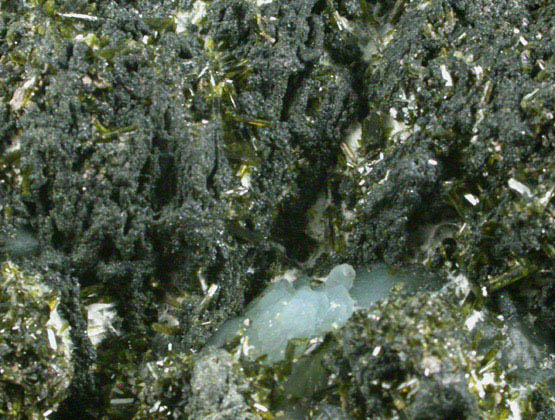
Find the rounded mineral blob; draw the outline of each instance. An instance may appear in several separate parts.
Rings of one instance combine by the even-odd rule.
[[[284,359],[287,343],[292,339],[309,339],[342,326],[354,312],[355,304],[348,291],[352,286],[355,276],[355,270],[346,263],[334,268],[327,277],[327,281],[319,287],[311,288],[307,277],[301,277],[295,286],[287,281],[276,282],[267,287],[263,294],[248,305],[243,316],[229,319],[210,340],[209,345],[221,346],[230,341],[244,331],[244,337],[248,340],[249,356],[256,358],[266,355],[265,362],[270,363]]]
[[[326,281],[327,284],[341,284],[346,290],[350,290],[353,284],[356,274],[356,272],[352,266],[348,264],[342,264],[333,268],[330,272]]]
[[[285,280],[270,284],[260,296],[248,305],[243,316],[228,320],[212,338],[208,345],[221,346],[243,333],[248,345],[248,355],[254,359],[265,355],[265,364],[283,360],[288,342],[292,339],[308,339],[316,337],[343,326],[357,308],[366,308],[389,296],[393,287],[399,284],[411,286],[420,282],[419,276],[405,272],[395,272],[383,265],[376,265],[358,272],[348,264],[341,264],[331,270],[324,283],[317,287],[312,288],[308,277],[302,276],[293,284]]]

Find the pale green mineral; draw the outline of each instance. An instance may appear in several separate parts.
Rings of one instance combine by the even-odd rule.
[[[243,337],[243,350],[248,357],[256,358],[266,355],[265,362],[272,363],[284,359],[287,343],[293,339],[311,339],[342,327],[352,315],[356,308],[368,307],[389,295],[395,285],[412,286],[419,283],[419,276],[391,271],[386,266],[378,265],[356,273],[353,267],[346,263],[333,268],[323,283],[311,288],[309,279],[303,276],[292,283],[285,280],[273,283],[256,299],[248,306],[243,316],[228,320],[210,341],[210,345],[221,346],[239,336]]]
[[[355,270],[349,265],[345,264],[334,268],[321,286],[312,288],[303,277],[295,285],[285,280],[271,284],[262,295],[248,306],[244,316],[227,321],[213,338],[210,344],[220,346],[243,332],[246,354],[255,359],[266,354],[265,362],[271,363],[284,359],[287,343],[292,339],[307,339],[319,336],[326,332],[339,328],[349,319],[355,308],[355,303],[347,290],[352,286],[355,276]]]

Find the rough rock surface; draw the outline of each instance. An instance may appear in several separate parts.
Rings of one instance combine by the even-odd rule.
[[[51,419],[71,418],[76,411],[85,419],[127,419],[152,409],[159,392],[181,410],[190,410],[191,390],[179,388],[190,378],[197,362],[190,358],[228,317],[238,314],[276,276],[293,267],[319,276],[338,263],[348,262],[357,267],[384,260],[393,265],[411,263],[450,278],[471,280],[466,300],[521,327],[512,337],[512,346],[522,350],[553,337],[554,311],[553,147],[555,5],[546,0],[417,0],[158,1],[17,0],[0,2],[0,263],[16,264],[23,273],[34,273],[60,297],[59,314],[68,322],[73,346],[71,384],[55,395],[69,395],[63,403],[53,398]],[[422,393],[405,408],[374,398],[373,388],[361,378],[358,389],[336,399],[339,383],[318,401],[303,402],[303,411],[317,417],[342,410],[342,416],[367,410],[400,410],[414,418],[433,409]],[[287,363],[278,368],[243,365],[249,379],[246,415],[271,416],[279,406],[272,378],[287,376]],[[552,388],[537,385],[523,410],[550,418]],[[169,357],[175,370],[162,387],[143,368]],[[453,401],[473,401],[461,389],[440,394],[437,410]],[[397,372],[394,358],[368,368],[374,372]],[[337,362],[347,373],[360,367],[350,353]],[[437,383],[423,380],[424,388],[433,393]],[[90,341],[91,326],[103,326]],[[194,405],[201,419],[206,405]],[[530,368],[538,368],[536,359],[529,358]],[[147,392],[140,381],[154,385]],[[493,340],[508,345],[492,332]]]

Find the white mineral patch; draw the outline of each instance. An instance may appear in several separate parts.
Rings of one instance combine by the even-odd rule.
[[[68,359],[70,359],[73,346],[70,336],[70,327],[67,321],[61,317],[58,311],[59,300],[57,297],[55,301],[49,302],[50,310],[49,319],[45,326],[50,347],[54,350],[56,350],[60,347]],[[46,294],[50,291],[48,286],[40,284]]]
[[[358,160],[358,153],[361,145],[360,141],[362,137],[362,125],[358,123],[350,127],[343,143],[347,146],[342,146],[345,154],[348,160],[353,164]]]
[[[277,276],[272,279],[271,283],[276,283],[284,280],[289,282],[292,283],[299,277],[300,273],[298,269],[289,269],[284,272],[280,275]]]
[[[509,179],[508,184],[509,188],[530,199],[533,195],[531,191],[527,186],[513,178]]]
[[[483,77],[483,68],[480,66],[478,65],[472,68],[472,70],[476,77],[477,81],[481,81]]]
[[[394,139],[394,141],[398,142],[402,142],[406,140],[410,136],[411,132],[408,125],[405,124],[401,121],[396,120],[396,119],[392,117],[388,119],[388,125],[391,130],[390,137]],[[393,107],[390,111],[390,117],[392,114],[397,115],[396,111]],[[394,110],[394,112],[391,111]]]
[[[477,197],[472,194],[469,193],[464,195],[465,199],[474,206],[476,206],[479,202],[480,201],[478,197]]]
[[[448,279],[455,285],[455,291],[458,297],[461,298],[461,304],[462,304],[471,291],[471,286],[470,282],[467,277],[462,274],[449,273]]]
[[[445,81],[446,85],[446,87],[452,87],[453,85],[453,81],[451,76],[445,65],[441,65],[440,68],[442,76],[442,77]]]
[[[512,417],[511,415],[510,420],[521,420],[521,411],[519,401],[514,399],[512,399],[507,402],[511,411]]]
[[[71,18],[84,20],[91,21],[97,21],[100,19],[99,18],[95,16],[82,14],[74,13],[58,13],[59,16],[62,16],[67,18]]]
[[[482,312],[477,311],[473,311],[471,315],[466,319],[465,324],[465,325],[469,331],[472,331],[475,327],[478,322],[483,320],[484,316]]]
[[[57,350],[57,343],[56,339],[55,334],[51,329],[47,329],[47,334],[49,342],[50,347],[54,350]]]
[[[200,0],[194,3],[192,7],[189,11],[184,11],[176,13],[176,33],[180,33],[184,32],[187,25],[192,24],[197,25],[205,17],[206,13],[207,4]]]
[[[105,337],[108,331],[117,332],[113,326],[113,322],[117,314],[113,304],[95,303],[86,307],[87,311],[87,333],[92,344],[96,347]]]
[[[21,109],[25,105],[25,101],[28,97],[31,90],[35,85],[38,77],[34,76],[29,79],[20,87],[16,89],[14,93],[12,98],[9,103],[13,111],[17,111]]]
[[[55,351],[60,345],[64,352],[69,359],[71,356],[72,342],[69,334],[70,330],[69,324],[61,317],[57,309],[57,303],[56,308],[51,311],[49,319],[47,323],[47,332],[50,346]],[[61,341],[59,343],[56,339],[57,335]]]
[[[354,30],[350,21],[344,17],[340,15],[338,11],[334,11],[336,12],[333,12],[333,17],[335,20],[336,25],[337,25],[340,30],[345,30],[351,32]]]

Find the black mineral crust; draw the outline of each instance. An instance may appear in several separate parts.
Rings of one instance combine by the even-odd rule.
[[[555,5],[548,0],[373,0],[154,0],[148,1],[0,0],[0,418],[12,420],[109,419],[415,419],[504,419],[518,411],[522,418],[553,418],[555,380],[545,372],[554,334],[554,213]],[[226,319],[239,313],[273,278],[289,269],[317,277],[341,261],[363,268],[376,261],[418,267],[444,279],[447,288],[429,301],[429,294],[395,294],[374,309],[358,312],[343,329],[322,338],[299,366],[292,357],[271,367],[244,358],[245,342],[236,342],[224,349],[205,348],[206,342]],[[470,331],[464,320],[482,313],[481,335]],[[451,341],[463,359],[440,351],[437,341]],[[292,383],[304,385],[307,393],[291,395]],[[302,379],[300,366],[308,366],[315,378]],[[431,377],[422,366],[435,367],[442,365]]]
[[[552,199],[554,185],[554,69],[553,54],[555,47],[553,28],[555,8],[551,2],[432,1],[407,3],[401,12],[394,8],[382,26],[382,38],[369,40],[379,49],[366,72],[370,112],[363,123],[362,149],[353,175],[346,178],[343,185],[344,199],[353,203],[354,219],[345,228],[351,235],[345,255],[358,264],[381,258],[394,263],[411,257],[430,267],[454,267],[476,283],[493,293],[506,288],[519,303],[519,312],[534,314],[536,327],[553,338],[553,276],[554,240]]]

